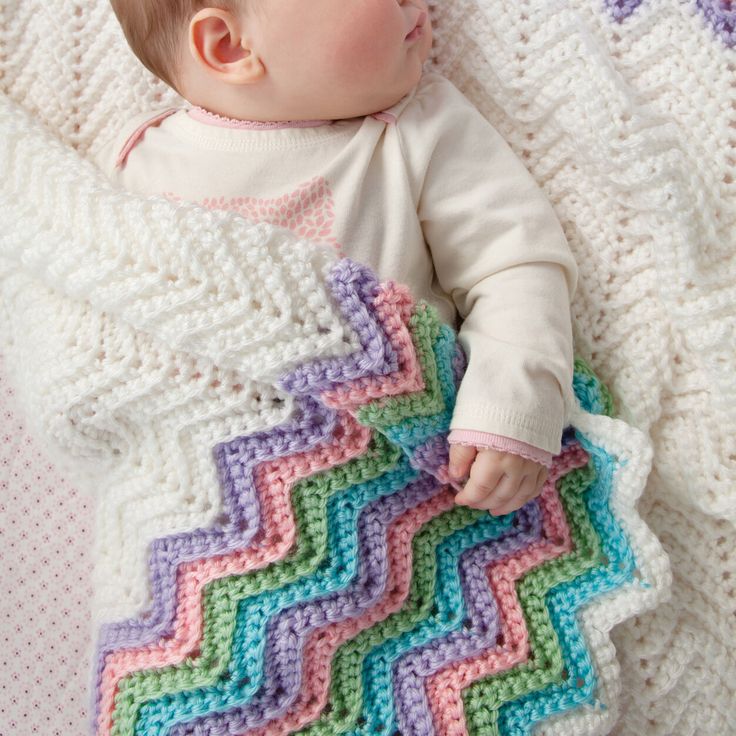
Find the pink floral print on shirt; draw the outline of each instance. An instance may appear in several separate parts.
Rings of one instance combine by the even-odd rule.
[[[252,222],[266,222],[276,226],[289,229],[300,237],[331,244],[342,254],[342,247],[332,233],[335,219],[333,197],[329,183],[322,177],[318,176],[300,185],[291,194],[285,194],[275,199],[248,197],[207,197],[197,203],[207,208],[234,211]],[[162,194],[172,201],[182,201],[182,198],[170,192]]]

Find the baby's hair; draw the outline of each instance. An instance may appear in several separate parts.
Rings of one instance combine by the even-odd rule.
[[[186,32],[189,21],[200,9],[207,7],[216,7],[226,10],[234,10],[239,4],[238,0],[111,0],[112,7],[119,21],[129,45],[141,62],[155,75],[177,90],[177,66],[182,50],[182,45],[186,43]]]

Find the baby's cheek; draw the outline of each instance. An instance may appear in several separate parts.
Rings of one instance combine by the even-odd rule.
[[[398,48],[398,43],[391,43],[385,30],[377,29],[372,32],[370,25],[361,27],[356,19],[349,25],[341,29],[333,39],[331,60],[335,73],[346,81],[375,78],[380,76],[389,66],[391,60],[397,56]]]
[[[430,23],[426,23],[424,37],[420,40],[421,45],[420,50],[421,58],[422,62],[426,61],[431,52],[433,37],[432,28]]]

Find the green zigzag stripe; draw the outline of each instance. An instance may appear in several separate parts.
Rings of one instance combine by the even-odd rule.
[[[602,414],[614,418],[614,404],[612,396],[608,388],[597,376],[587,362],[578,357],[574,361],[574,367],[573,384],[574,392],[584,409],[593,414]]]
[[[588,645],[577,619],[581,607],[604,594],[631,580],[636,564],[634,553],[628,540],[610,508],[611,491],[620,462],[602,449],[593,445],[583,435],[577,434],[584,448],[588,452],[596,472],[595,482],[584,496],[589,515],[603,546],[601,565],[589,570],[579,579],[561,586],[550,594],[550,609],[559,620],[564,620],[565,625],[555,627],[560,633],[567,677],[561,684],[551,684],[542,690],[528,695],[502,707],[499,720],[501,732],[505,734],[527,734],[533,723],[553,713],[559,713],[591,700],[595,694],[596,681]]]
[[[190,657],[180,665],[135,673],[121,680],[116,698],[115,718],[112,731],[113,736],[132,736],[140,707],[147,701],[181,691],[214,684],[227,668],[232,654],[230,646],[234,631],[239,600],[267,590],[275,590],[296,579],[314,572],[326,553],[328,499],[336,493],[375,479],[392,470],[400,463],[405,468],[402,453],[379,434],[375,434],[365,454],[345,464],[309,477],[295,484],[291,495],[297,527],[296,547],[285,559],[241,576],[234,576],[215,580],[206,586],[204,596],[205,627],[199,654],[196,658]]]
[[[557,481],[560,495],[571,532],[574,549],[569,553],[543,563],[529,572],[517,582],[517,591],[529,633],[530,658],[511,670],[475,682],[463,691],[464,708],[469,733],[484,736],[498,734],[498,710],[505,703],[549,684],[562,682],[563,664],[562,652],[546,603],[546,595],[557,586],[572,580],[600,562],[600,539],[591,523],[583,497],[585,490],[592,485],[596,474],[590,462],[585,468],[577,469]]]

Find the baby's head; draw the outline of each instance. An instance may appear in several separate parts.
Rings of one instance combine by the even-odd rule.
[[[340,119],[360,116],[386,109],[400,100],[418,81],[431,45],[431,29],[426,0],[110,0],[133,51],[150,70],[195,105],[229,117],[263,120]]]

